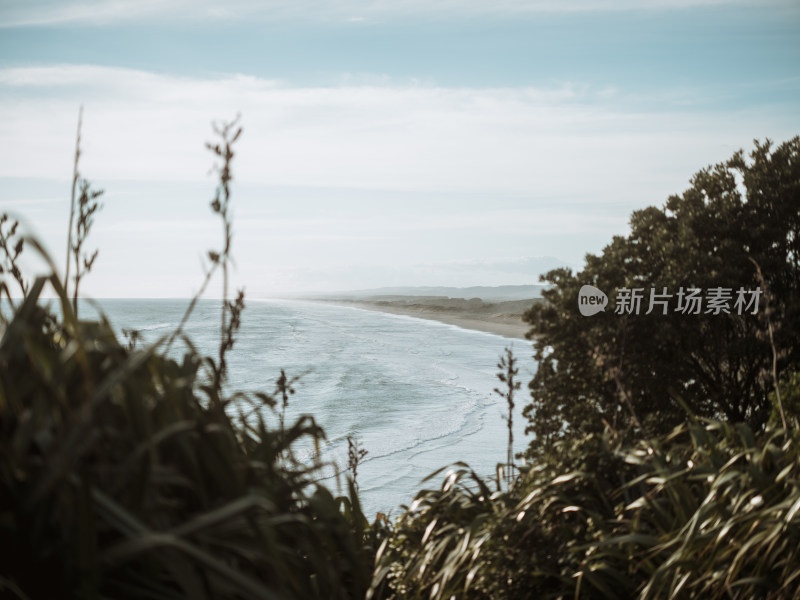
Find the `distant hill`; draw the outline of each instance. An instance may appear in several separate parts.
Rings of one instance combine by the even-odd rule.
[[[541,285],[475,286],[469,287],[437,287],[433,286],[411,287],[388,287],[305,295],[302,297],[311,298],[375,300],[400,300],[410,296],[424,298],[430,300],[437,298],[459,298],[468,299],[477,298],[489,302],[497,302],[519,300],[526,300],[541,297],[541,291],[549,286]]]
[[[491,260],[465,260],[404,265],[363,265],[356,264],[295,269],[281,282],[264,277],[263,288],[248,288],[251,297],[292,298],[324,298],[332,296],[417,295],[432,295],[450,297],[476,297],[519,299],[537,297],[542,289],[540,276],[556,268],[567,268],[575,272],[579,267],[553,256],[539,256]],[[265,286],[274,286],[271,290]]]

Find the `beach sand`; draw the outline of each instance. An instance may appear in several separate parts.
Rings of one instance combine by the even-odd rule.
[[[470,300],[445,298],[407,296],[409,297],[394,297],[388,300],[378,299],[343,299],[339,298],[317,299],[317,301],[406,316],[434,320],[464,328],[481,331],[512,338],[523,339],[530,326],[522,320],[522,314],[533,304],[534,300],[500,302],[488,303],[475,298]]]

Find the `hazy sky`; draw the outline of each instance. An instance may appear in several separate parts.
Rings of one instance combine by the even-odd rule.
[[[84,104],[82,174],[107,193],[89,242],[101,252],[84,290],[94,296],[189,296],[201,283],[203,250],[220,245],[220,226],[208,207],[214,189],[213,160],[203,143],[212,138],[211,122],[241,114],[244,131],[234,163],[234,198],[236,278],[253,297],[302,290],[350,289],[391,285],[489,285],[535,283],[534,271],[554,257],[580,267],[586,252],[599,252],[614,234],[626,234],[630,212],[684,191],[693,172],[765,137],[781,142],[800,133],[800,4],[795,1],[659,0],[425,0],[109,1],[0,1],[0,208],[21,217],[63,264],[77,109]]]

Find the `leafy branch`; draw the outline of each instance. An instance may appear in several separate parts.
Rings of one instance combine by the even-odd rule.
[[[219,177],[214,197],[210,204],[212,211],[221,217],[223,229],[223,245],[221,250],[209,250],[207,254],[210,264],[206,271],[202,285],[192,299],[179,324],[167,342],[166,351],[170,348],[175,339],[181,334],[198,301],[204,293],[217,269],[221,267],[223,274],[223,285],[219,348],[217,363],[214,367],[214,388],[219,389],[226,376],[226,353],[234,347],[236,333],[241,325],[241,314],[245,307],[243,289],[237,291],[236,298],[230,302],[228,298],[229,276],[228,271],[231,260],[231,251],[233,235],[230,208],[230,183],[233,179],[231,166],[234,155],[233,146],[243,131],[238,116],[233,121],[212,126],[215,134],[222,139],[215,144],[207,143],[206,147],[220,159],[222,163],[213,167]]]
[[[281,369],[281,374],[276,383],[276,395],[279,395],[281,399],[281,412],[279,416],[280,422],[280,429],[282,433],[284,430],[285,418],[285,414],[288,404],[289,396],[295,394],[295,389],[291,386],[299,380],[299,376],[296,376],[291,379],[287,378],[284,369]]]
[[[24,239],[16,234],[19,222],[15,220],[11,222],[7,214],[3,213],[0,217],[0,247],[3,251],[2,263],[0,261],[0,274],[9,273],[17,283],[21,290],[23,296],[26,296],[29,286],[23,277],[17,261],[24,247]],[[7,223],[10,223],[8,230],[3,231]]]
[[[78,202],[78,217],[75,226],[75,240],[72,246],[72,251],[75,268],[73,295],[73,303],[75,314],[78,315],[78,298],[81,279],[90,272],[97,257],[99,250],[95,249],[90,255],[82,250],[94,222],[93,215],[103,207],[97,200],[104,192],[100,190],[93,190],[88,181],[84,179],[80,184],[80,194]]]
[[[223,249],[219,252],[210,251],[208,255],[213,264],[221,264],[223,275],[223,299],[221,319],[221,339],[219,349],[218,366],[220,377],[224,378],[226,370],[225,353],[233,347],[233,334],[238,329],[244,294],[243,290],[239,290],[236,302],[232,303],[228,301],[229,269],[232,240],[232,225],[230,212],[230,182],[232,181],[231,164],[234,154],[232,146],[242,134],[242,129],[239,125],[239,115],[232,122],[213,125],[214,132],[222,141],[215,144],[207,143],[206,147],[223,162],[215,167],[219,174],[219,181],[214,198],[210,204],[212,211],[220,215],[223,226]]]
[[[369,452],[366,449],[362,448],[357,438],[352,436],[347,436],[348,448],[348,469],[350,472],[355,489],[358,490],[357,477],[357,470],[359,465]]]
[[[66,252],[66,264],[64,282],[68,287],[69,281],[72,247],[72,234],[73,230],[76,199],[76,192],[80,175],[78,168],[80,155],[81,153],[80,148],[83,108],[82,105],[79,110],[79,114],[76,138],[76,143],[74,155],[73,175],[71,192],[70,215],[68,227],[67,245]]]
[[[771,378],[773,384],[778,410],[782,425],[784,429],[788,428],[779,382],[778,373],[778,363],[779,353],[775,341],[775,328],[771,316],[774,309],[770,304],[770,292],[769,287],[764,277],[760,266],[757,261],[750,257],[749,259],[755,267],[758,281],[763,290],[766,306],[764,313],[764,318],[767,325],[767,331],[772,355]]]
[[[507,424],[508,434],[506,476],[506,484],[509,488],[511,484],[514,466],[513,459],[513,411],[515,406],[514,399],[514,393],[520,388],[521,382],[515,379],[519,373],[519,368],[515,366],[517,361],[511,348],[507,347],[505,350],[505,355],[501,355],[500,361],[497,364],[499,371],[496,376],[504,386],[503,391],[499,388],[494,388],[494,392],[506,400],[508,411],[508,415],[503,417]]]
[[[78,315],[78,300],[80,283],[83,277],[91,271],[99,252],[96,248],[91,255],[82,250],[94,222],[93,215],[103,207],[97,200],[105,191],[92,189],[88,180],[81,178],[79,170],[80,148],[83,107],[81,106],[79,114],[74,161],[69,223],[67,241],[67,259],[65,273],[65,286],[69,286],[71,262],[75,264],[74,284],[72,298],[75,315]],[[79,194],[76,204],[76,190]]]

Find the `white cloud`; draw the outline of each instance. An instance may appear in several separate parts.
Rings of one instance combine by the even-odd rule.
[[[499,259],[531,253],[549,253],[577,263],[585,250],[597,251],[615,233],[622,233],[631,209],[663,202],[670,193],[680,192],[698,167],[725,159],[756,136],[781,141],[796,134],[796,118],[757,107],[749,111],[649,110],[619,91],[568,83],[551,88],[453,88],[373,79],[376,83],[307,88],[235,74],[208,78],[175,77],[134,70],[83,65],[60,65],[0,70],[0,177],[60,180],[53,193],[69,189],[78,105],[85,104],[81,171],[108,194],[92,240],[102,249],[96,273],[86,287],[98,295],[153,295],[147,277],[161,277],[157,294],[187,295],[198,280],[198,261],[218,236],[218,224],[207,208],[213,182],[208,174],[211,158],[203,143],[211,138],[210,120],[242,113],[245,130],[234,165],[236,204],[236,251],[241,279],[256,290],[319,288],[323,282],[316,271],[348,265],[373,265],[372,271],[352,267],[352,286],[371,287],[382,264],[396,270],[388,283],[415,284],[407,265],[471,258]],[[50,192],[26,192],[18,197],[4,189],[11,208],[30,215],[57,254],[63,247],[65,203],[57,210],[29,201],[50,198]],[[448,282],[468,281],[451,269]]]
[[[216,0],[28,0],[1,0],[0,5],[0,27],[85,23],[90,24],[105,24],[117,22],[144,21],[152,19],[227,21],[248,20],[274,21],[279,20],[329,20],[357,22],[405,17],[435,18],[456,16],[460,18],[493,15],[508,16],[553,12],[613,11],[678,9],[705,6],[747,5],[762,8],[766,5],[792,7],[792,3],[787,0],[651,0],[645,2],[638,0],[496,0],[489,2],[482,0],[327,0],[323,3],[312,0],[231,0],[223,4]]]
[[[632,206],[661,201],[670,193],[680,191],[691,173],[706,164],[722,160],[757,136],[782,140],[794,134],[792,119],[758,109],[745,112],[652,112],[623,110],[621,93],[567,84],[551,89],[489,89],[445,88],[428,85],[354,85],[324,88],[300,88],[241,75],[205,79],[165,76],[141,71],[80,65],[0,70],[0,89],[13,92],[0,94],[0,133],[6,142],[0,149],[0,176],[63,179],[70,177],[77,107],[85,102],[82,171],[101,187],[113,180],[162,181],[198,181],[209,171],[210,157],[203,144],[211,137],[210,120],[242,113],[245,129],[234,168],[237,181],[293,187],[344,188],[514,194],[541,199],[569,197],[600,204],[611,202]],[[443,227],[457,227],[469,214],[446,219]],[[549,200],[547,226],[567,227],[552,221],[556,212]],[[579,225],[581,219],[571,219],[570,231]]]
[[[550,89],[520,88],[477,89],[395,84],[303,88],[236,74],[206,79],[168,76],[127,69],[79,65],[0,69],[0,93],[0,134],[5,142],[0,149],[0,176],[60,178],[69,177],[78,105],[85,104],[83,170],[94,180],[195,180],[209,169],[209,155],[203,143],[211,138],[210,121],[242,113],[245,132],[237,148],[236,175],[242,181],[279,185],[441,191],[507,192],[604,198],[613,193],[621,200],[646,188],[659,192],[664,184],[671,191],[701,165],[723,159],[754,137],[786,138],[793,132],[780,116],[760,112],[640,112],[620,109],[618,93],[567,84]]]

